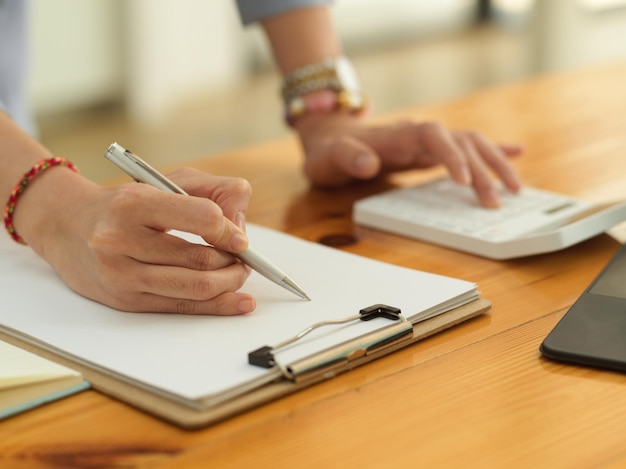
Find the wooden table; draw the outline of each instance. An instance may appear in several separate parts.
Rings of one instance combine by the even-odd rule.
[[[362,184],[334,191],[311,190],[300,172],[300,153],[294,139],[260,145],[192,163],[195,167],[212,172],[246,177],[253,183],[254,193],[248,219],[252,222],[280,229],[301,237],[393,263],[475,281],[494,306],[489,313],[380,360],[201,431],[184,431],[92,390],[0,423],[0,466],[19,469],[35,467],[56,468],[317,467],[552,467],[613,467],[626,464],[626,375],[565,365],[542,358],[537,350],[541,341],[620,246],[612,236],[602,235],[562,252],[505,262],[492,261],[352,225],[350,208],[355,199],[393,185],[433,176],[432,172],[405,174],[385,182]],[[525,142],[528,151],[516,164],[529,185],[597,200],[626,197],[626,63],[608,67],[543,78],[503,88],[489,90],[452,103],[387,116],[437,119],[454,128],[479,128],[493,140]]]

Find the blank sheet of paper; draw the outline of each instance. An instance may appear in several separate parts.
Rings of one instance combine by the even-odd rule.
[[[248,230],[252,245],[280,266],[307,291],[312,301],[302,300],[254,272],[242,289],[253,294],[257,300],[257,311],[247,316],[225,317],[120,312],[77,295],[65,285],[48,265],[27,248],[16,244],[6,236],[0,240],[0,282],[3,286],[3,305],[0,314],[0,327],[5,331],[84,363],[191,401],[202,398],[219,402],[225,394],[264,377],[269,371],[247,364],[247,353],[264,345],[274,345],[294,335],[315,322],[349,316],[370,305],[381,303],[397,307],[408,317],[446,305],[443,311],[476,298],[476,287],[473,283],[382,263],[250,224]],[[312,353],[377,327],[389,324],[384,320],[376,320],[371,324],[361,322],[329,332],[323,331],[302,343],[303,353]]]

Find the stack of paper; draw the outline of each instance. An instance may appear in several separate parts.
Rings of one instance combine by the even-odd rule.
[[[3,307],[0,313],[0,331],[106,375],[142,388],[191,408],[202,409],[219,404],[277,378],[277,370],[260,368],[247,364],[247,353],[264,345],[273,345],[293,336],[314,323],[356,314],[362,308],[381,303],[399,308],[414,323],[465,304],[480,297],[474,283],[379,262],[299,239],[282,233],[252,225],[247,228],[251,243],[285,270],[311,296],[312,302],[302,300],[254,272],[242,288],[257,298],[258,309],[250,315],[231,317],[128,313],[117,311],[79,296],[70,290],[45,263],[27,248],[16,244],[7,237],[0,241],[0,280],[4,287]],[[321,331],[309,336],[290,352],[300,356],[314,354],[340,342],[388,325],[388,320],[380,319]],[[99,385],[87,376],[97,390]]]
[[[4,342],[0,341],[0,419],[4,418],[75,393],[89,387],[88,383],[83,379],[81,373]]]

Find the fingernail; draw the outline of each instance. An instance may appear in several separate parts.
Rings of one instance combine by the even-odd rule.
[[[459,180],[458,182],[464,185],[468,185],[471,184],[472,180],[471,174],[468,168],[463,166],[460,170],[459,176]]]
[[[238,304],[238,309],[239,313],[243,314],[247,314],[255,310],[256,307],[256,303],[254,299],[248,298],[250,299],[245,299],[240,301]]]
[[[247,248],[248,244],[248,240],[246,236],[242,233],[236,233],[233,237],[230,245],[231,251],[235,252],[239,252],[243,251]]]
[[[509,185],[511,189],[515,192],[517,192],[521,189],[522,185],[522,181],[521,180],[518,176],[514,176],[512,181],[511,181]]]
[[[243,231],[245,230],[245,213],[242,211],[238,211],[235,216],[235,222],[238,227]]]
[[[370,154],[361,154],[356,157],[353,163],[354,168],[358,174],[368,175],[377,170],[377,161],[376,157]]]

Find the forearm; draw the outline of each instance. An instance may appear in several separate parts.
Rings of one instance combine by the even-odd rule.
[[[4,113],[0,111],[0,194],[4,203],[7,200],[12,189],[17,184],[24,173],[36,163],[41,160],[52,156],[49,151],[38,142],[25,132]]]
[[[283,75],[308,64],[317,63],[327,58],[339,55],[342,51],[340,40],[334,28],[329,10],[325,7],[316,7],[295,10],[263,21],[262,25],[271,47],[277,66]]]
[[[19,234],[34,250],[43,255],[45,250],[43,231],[54,231],[54,223],[61,222],[61,216],[71,212],[71,198],[79,193],[77,183],[92,184],[67,168],[53,167],[37,175],[19,196],[13,215],[13,225]],[[25,132],[5,114],[0,111],[0,194],[3,206],[7,203],[11,192],[33,166],[41,161],[52,157],[51,152]]]

